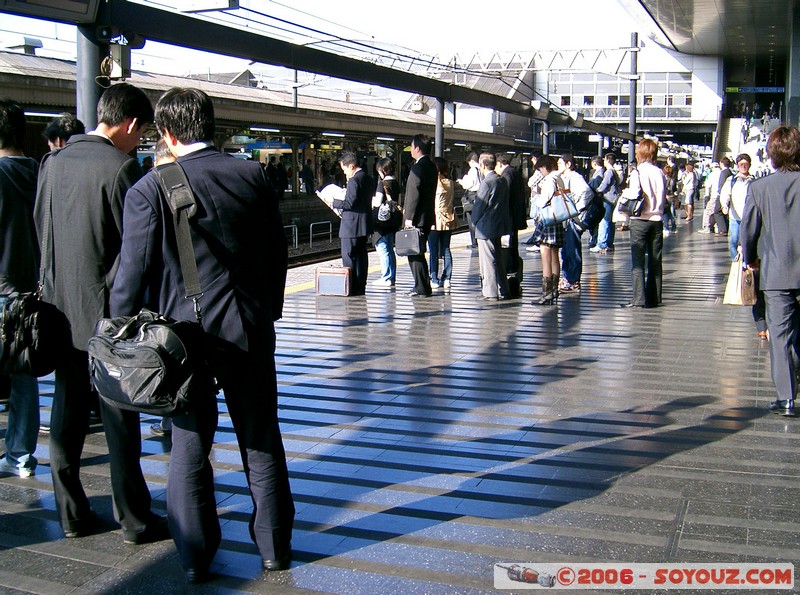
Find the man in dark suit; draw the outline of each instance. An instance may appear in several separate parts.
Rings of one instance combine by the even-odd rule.
[[[800,317],[800,261],[797,257],[800,252],[800,133],[796,127],[781,126],[771,133],[767,145],[767,152],[777,172],[763,178],[752,181],[749,185],[741,221],[740,238],[743,261],[749,268],[760,271],[760,289],[764,291],[766,303],[766,319],[769,335],[771,370],[772,379],[777,391],[777,399],[768,406],[772,412],[789,417],[797,417],[795,402],[797,384],[794,363],[798,340],[798,321]]]
[[[337,209],[341,209],[341,221],[339,233],[343,266],[351,268],[350,296],[364,295],[367,283],[368,261],[367,239],[373,230],[371,211],[371,202],[375,192],[374,182],[359,165],[356,154],[350,151],[344,151],[339,158],[339,164],[347,179],[346,193],[343,200],[334,200],[332,206]]]
[[[430,297],[432,293],[427,262],[424,254],[428,234],[435,221],[434,207],[438,176],[437,168],[429,157],[432,145],[431,139],[425,135],[419,134],[413,136],[411,142],[411,155],[415,162],[411,167],[406,186],[403,214],[406,228],[416,227],[421,233],[422,250],[419,255],[407,257],[414,281],[414,287],[407,295],[414,297],[419,296]]]
[[[64,148],[45,157],[40,172],[35,217],[40,238],[44,230],[44,206],[49,203],[51,214],[49,229],[52,259],[46,266],[44,281],[44,298],[62,310],[71,324],[73,347],[56,369],[50,432],[50,461],[57,509],[66,538],[78,537],[94,531],[96,521],[80,480],[80,458],[88,428],[91,399],[87,349],[97,321],[109,314],[108,297],[115,275],[121,245],[123,200],[126,192],[142,175],[138,162],[128,155],[139,143],[143,130],[153,119],[153,109],[144,92],[131,85],[123,83],[107,88],[97,106],[98,124],[96,131],[71,137]],[[101,403],[101,414],[109,450],[113,500],[116,517],[123,529],[125,543],[141,543],[169,537],[164,519],[150,512],[151,497],[140,467],[141,439],[138,415]]]
[[[195,196],[197,211],[189,222],[203,296],[199,299],[204,329],[218,346],[209,362],[222,387],[229,414],[234,427],[253,504],[249,532],[260,552],[265,570],[283,570],[289,566],[294,509],[283,445],[278,424],[274,321],[282,316],[288,254],[275,192],[258,163],[231,158],[213,147],[215,127],[214,109],[209,97],[198,89],[170,88],[156,105],[156,126],[184,171]],[[167,509],[170,528],[189,582],[205,581],[222,537],[216,510],[212,469],[208,459],[217,425],[217,402],[211,387],[190,396],[193,406],[184,413],[173,417],[172,448],[167,489]],[[135,314],[143,304],[146,289],[155,283],[159,312],[174,319],[195,321],[194,302],[186,299],[171,213],[153,171],[126,194],[121,259],[118,276],[111,295],[112,316]]]
[[[476,232],[482,285],[482,294],[478,299],[484,301],[496,301],[510,298],[506,272],[506,256],[502,247],[502,236],[510,235],[512,228],[509,201],[509,189],[506,179],[495,172],[496,160],[494,154],[484,153],[479,156],[479,165],[483,177],[473,206],[472,217]]]
[[[506,272],[509,279],[509,297],[521,297],[521,284],[523,273],[523,262],[519,255],[519,243],[518,238],[519,230],[527,229],[527,218],[528,214],[526,188],[522,175],[516,167],[510,165],[512,156],[504,153],[497,156],[496,172],[506,180],[509,190],[509,206],[512,228],[508,248],[506,252]]]

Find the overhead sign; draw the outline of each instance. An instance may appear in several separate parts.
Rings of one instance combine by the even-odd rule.
[[[63,22],[76,24],[91,23],[95,22],[100,0],[0,0],[0,9],[5,12]]]
[[[725,90],[726,93],[785,93],[785,87],[726,87]]]

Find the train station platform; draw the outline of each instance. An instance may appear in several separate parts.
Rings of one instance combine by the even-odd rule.
[[[401,258],[396,291],[369,289],[363,298],[319,297],[312,288],[316,265],[290,270],[284,316],[277,328],[281,423],[297,510],[293,544],[294,560],[289,571],[264,574],[246,525],[251,506],[233,433],[223,402],[213,459],[224,541],[213,565],[215,581],[191,589],[185,582],[172,542],[125,546],[111,511],[108,455],[101,427],[95,427],[84,450],[82,477],[95,509],[107,523],[108,531],[80,539],[64,540],[55,514],[46,435],[40,437],[37,474],[31,478],[0,476],[0,591],[7,593],[313,593],[492,593],[495,562],[512,562],[534,567],[539,563],[792,562],[800,558],[800,521],[794,516],[800,473],[796,460],[800,421],[771,415],[765,407],[774,398],[767,344],[758,340],[749,310],[720,304],[729,265],[727,239],[698,233],[699,218],[664,240],[664,307],[634,312],[617,307],[630,299],[629,234],[617,232],[616,253],[584,255],[583,291],[561,297],[557,306],[535,307],[529,301],[539,293],[541,264],[538,254],[525,252],[524,299],[487,304],[478,300],[478,254],[465,247],[466,235],[454,236],[453,291],[415,300],[402,294],[411,288],[411,274]],[[170,442],[149,433],[152,418],[142,418],[143,465],[158,511],[163,513]],[[49,416],[53,379],[41,381],[43,417]]]

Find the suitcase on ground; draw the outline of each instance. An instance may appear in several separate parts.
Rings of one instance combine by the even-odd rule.
[[[318,267],[315,272],[316,286],[316,292],[319,295],[336,296],[348,296],[350,293],[350,285],[351,269],[348,267],[330,267]]]

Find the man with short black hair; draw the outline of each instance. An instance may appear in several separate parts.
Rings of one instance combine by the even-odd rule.
[[[274,322],[282,317],[288,253],[276,196],[259,163],[234,158],[214,148],[215,121],[213,104],[206,93],[193,88],[172,88],[159,99],[156,108],[156,126],[185,173],[197,204],[197,215],[189,219],[200,284],[204,293],[199,300],[203,328],[217,347],[209,363],[223,389],[228,412],[235,431],[252,501],[250,534],[257,547],[265,570],[282,570],[290,566],[292,529],[295,512],[278,420]],[[190,398],[193,406],[173,418],[171,459],[167,487],[167,509],[170,527],[187,580],[192,584],[210,579],[209,569],[222,539],[214,492],[213,471],[209,458],[219,415],[213,389],[200,386]],[[196,320],[193,300],[186,299],[172,216],[155,174],[149,174],[133,187],[126,196],[121,258],[118,277],[111,294],[111,315],[134,315],[142,307],[147,289],[153,281],[160,289],[156,299],[159,313],[177,320]]]
[[[519,255],[519,242],[518,235],[520,230],[527,229],[527,195],[523,178],[518,168],[511,165],[511,156],[504,153],[496,155],[497,164],[494,170],[506,180],[509,191],[509,207],[512,229],[506,253],[506,272],[508,279],[510,297],[521,297],[521,283],[523,275],[523,262]]]
[[[39,249],[33,216],[36,191],[38,163],[24,155],[22,149],[25,136],[25,116],[22,107],[11,99],[2,99],[0,103],[0,309],[4,306],[9,295],[18,292],[31,292],[36,289],[39,264]],[[23,374],[10,374],[10,392],[8,400],[8,422],[5,435],[6,454],[0,459],[0,471],[26,478],[34,474],[37,464],[34,454],[37,445],[39,418],[39,394],[37,378]]]
[[[71,325],[73,348],[56,367],[50,434],[50,459],[56,505],[65,536],[71,539],[94,532],[97,522],[80,480],[80,459],[89,424],[90,386],[87,348],[98,320],[109,315],[108,295],[115,280],[121,244],[123,200],[126,192],[142,175],[138,161],[128,155],[139,143],[143,131],[153,119],[153,108],[143,91],[126,82],[106,88],[97,106],[98,127],[88,134],[72,136],[64,148],[46,155],[42,163],[36,202],[36,222],[40,238],[44,232],[45,210],[49,205],[51,257],[45,268],[43,298],[63,311]],[[140,467],[141,437],[138,414],[118,409],[101,401],[100,408],[109,450],[113,502],[116,518],[122,526],[124,542],[135,544],[168,538],[165,519],[150,512],[151,496]]]
[[[403,216],[406,228],[416,227],[421,232],[421,254],[407,257],[414,281],[414,288],[407,294],[411,297],[430,297],[432,293],[427,262],[425,256],[425,249],[429,232],[435,221],[435,199],[438,177],[437,167],[429,157],[432,145],[431,139],[427,135],[420,134],[412,136],[410,154],[415,161],[411,168],[406,185],[405,199],[403,207]]]
[[[481,295],[477,298],[482,301],[493,301],[509,299],[510,295],[506,273],[506,256],[502,247],[502,237],[510,234],[512,230],[511,218],[509,206],[509,190],[507,180],[495,172],[496,156],[490,153],[482,153],[478,159],[482,177],[473,208],[473,221],[475,225],[478,247],[481,284]]]
[[[368,267],[368,257],[367,240],[373,229],[371,210],[372,199],[375,193],[375,185],[372,178],[360,167],[355,153],[351,151],[344,151],[339,158],[339,163],[347,181],[345,197],[341,200],[333,200],[332,207],[341,210],[341,221],[339,231],[343,267],[350,267],[350,296],[364,295],[366,290]]]

